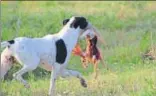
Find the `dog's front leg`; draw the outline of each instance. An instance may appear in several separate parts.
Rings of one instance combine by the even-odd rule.
[[[49,96],[54,96],[54,90],[55,86],[56,74],[55,70],[53,69],[51,73],[50,88],[49,89]]]
[[[70,77],[71,76],[76,77],[80,79],[80,82],[83,87],[87,87],[86,81],[85,80],[82,76],[80,72],[72,70],[64,69],[63,71],[62,69],[61,75],[63,78]]]
[[[53,65],[53,70],[51,72],[51,76],[50,85],[49,92],[49,96],[55,96],[55,83],[57,78],[59,74],[60,69],[60,65],[57,64],[56,66],[56,63],[54,67]],[[58,65],[58,66],[57,67],[57,65]]]

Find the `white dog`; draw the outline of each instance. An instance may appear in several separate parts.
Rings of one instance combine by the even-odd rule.
[[[14,57],[22,66],[23,64],[23,68],[14,74],[13,77],[24,84],[25,87],[29,87],[29,85],[22,77],[23,74],[29,71],[36,69],[39,65],[43,67],[47,70],[52,71],[51,76],[49,92],[49,95],[52,96],[54,95],[55,83],[55,81],[59,75],[60,76],[64,77],[73,76],[79,78],[82,86],[87,88],[87,84],[86,84],[84,79],[79,72],[72,70],[67,70],[66,67],[72,51],[75,46],[77,42],[79,37],[83,38],[88,35],[92,38],[95,34],[94,31],[85,31],[89,29],[95,30],[92,28],[91,24],[87,22],[87,20],[83,17],[72,17],[72,18],[64,20],[63,22],[64,26],[60,32],[56,34],[52,35],[47,35],[41,38],[31,38],[23,37],[15,38],[14,40],[6,41],[2,42],[1,45],[2,48],[6,47],[5,51],[1,54],[1,78],[5,77],[4,76],[10,68],[13,62],[12,58],[6,58],[7,54],[10,56]],[[7,63],[7,60],[10,60],[10,63]]]

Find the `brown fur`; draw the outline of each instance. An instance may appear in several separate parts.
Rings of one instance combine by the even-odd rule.
[[[88,63],[92,63],[94,66],[95,79],[96,77],[97,79],[98,71],[98,65],[100,61],[104,64],[104,63],[101,56],[100,52],[96,45],[97,43],[97,36],[93,37],[95,38],[90,39],[89,35],[86,39],[87,45],[85,52],[82,52],[82,51],[79,45],[77,44],[75,48],[73,50],[73,54],[81,57],[82,64],[85,69],[88,65]]]

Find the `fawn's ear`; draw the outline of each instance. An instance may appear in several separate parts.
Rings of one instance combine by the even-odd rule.
[[[97,42],[97,37],[96,35],[93,39],[92,37],[92,41],[96,46]]]

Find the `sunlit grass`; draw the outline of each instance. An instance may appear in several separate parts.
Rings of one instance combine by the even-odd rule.
[[[147,69],[144,67],[140,68],[136,68],[132,71],[133,70],[128,70],[124,72],[107,72],[103,74],[100,74],[100,75],[97,80],[94,80],[93,76],[91,75],[85,77],[87,81],[88,87],[89,88],[83,88],[80,84],[79,80],[74,78],[66,79],[59,78],[59,80],[57,80],[56,86],[56,94],[60,94],[70,96],[78,96],[82,95],[87,96],[109,96],[107,95],[116,96],[125,96],[125,95],[129,96],[133,96],[133,94],[136,94],[137,96],[141,96],[149,93],[147,93],[143,92],[146,90],[148,92],[152,92],[149,94],[154,94],[152,96],[156,93],[156,81],[155,83],[156,77],[155,78],[156,71],[156,67],[151,67],[154,65],[149,65],[148,69]],[[6,81],[2,83],[2,90],[3,92],[9,94],[13,94],[10,96],[46,96],[49,86],[49,80],[47,77],[46,79],[34,80],[36,81],[30,79],[29,82],[31,86],[31,88],[29,89],[24,88],[19,82],[13,81]]]

